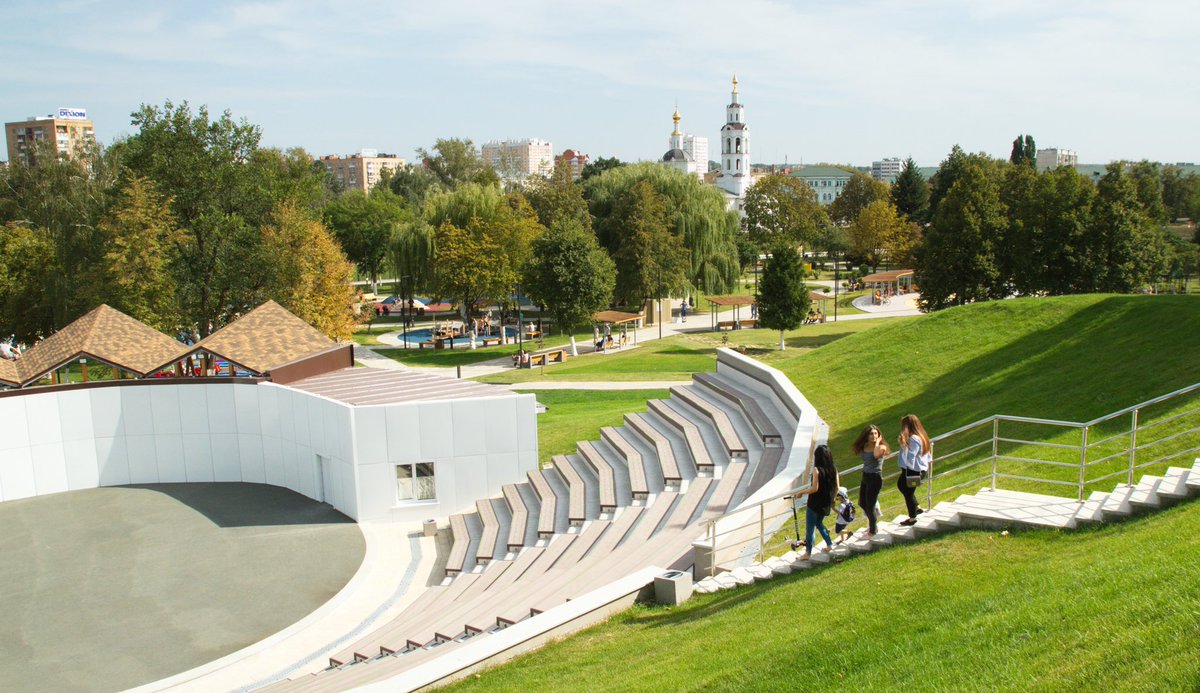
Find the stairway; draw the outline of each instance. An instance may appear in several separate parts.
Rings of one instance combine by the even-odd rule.
[[[1073,529],[1090,524],[1120,519],[1140,510],[1153,510],[1200,494],[1200,458],[1191,468],[1171,467],[1161,476],[1144,475],[1135,486],[1120,484],[1111,492],[1094,492],[1084,501],[1045,495],[986,488],[973,495],[964,495],[951,502],[943,502],[919,515],[914,526],[898,524],[907,518],[901,515],[893,522],[880,522],[876,536],[867,537],[865,529],[857,531],[846,541],[827,552],[817,549],[806,561],[795,551],[700,580],[693,586],[696,592],[711,593],[842,560],[886,546],[909,542],[921,537],[960,528],[1000,528],[1019,527]]]
[[[692,545],[702,522],[723,515],[776,475],[785,447],[796,431],[795,407],[748,374],[731,367],[671,389],[671,399],[650,401],[646,413],[625,416],[625,425],[602,429],[600,440],[579,442],[575,454],[556,455],[548,467],[530,472],[526,481],[505,486],[501,496],[476,501],[473,510],[450,517],[451,544],[441,585],[431,588],[400,616],[332,653],[327,670],[273,684],[267,690],[340,690],[396,676],[516,625],[613,583],[650,566],[684,570],[693,564]]]

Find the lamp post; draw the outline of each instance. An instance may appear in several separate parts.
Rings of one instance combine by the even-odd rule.
[[[401,300],[405,302],[401,307],[402,326],[404,345],[405,350],[409,348],[407,336],[407,329],[409,321],[411,317],[413,306],[412,291],[407,292],[409,295],[407,299],[404,298],[404,280],[413,278],[410,275],[405,275],[400,278],[400,288]]]
[[[834,252],[834,272],[835,276],[834,285],[834,322],[837,322],[838,304],[838,299],[840,284],[840,266],[836,250]]]

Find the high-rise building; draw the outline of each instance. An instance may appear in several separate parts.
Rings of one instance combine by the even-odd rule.
[[[381,154],[375,149],[362,149],[358,153],[343,157],[332,155],[321,157],[320,161],[325,167],[343,186],[346,190],[357,189],[365,193],[370,191],[380,180],[385,169],[396,171],[405,165],[405,159],[389,154]]]
[[[1056,148],[1048,148],[1036,150],[1036,166],[1039,171],[1044,171],[1062,166],[1076,166],[1078,162],[1077,152],[1073,150],[1060,149]]]
[[[871,176],[876,180],[884,181],[890,184],[894,182],[901,172],[903,163],[900,158],[886,158],[871,163]]]
[[[571,172],[573,179],[578,180],[581,176],[584,167],[587,163],[589,159],[588,155],[572,149],[567,149],[555,159],[555,167],[567,167]]]
[[[733,206],[740,210],[742,201],[752,181],[751,176],[748,141],[749,137],[749,128],[746,124],[743,105],[739,102],[738,81],[735,74],[732,81],[731,103],[726,108],[727,123],[721,128],[721,170],[717,185],[734,198]]]
[[[548,176],[553,171],[554,161],[553,146],[550,142],[534,138],[520,140],[491,141],[482,146],[482,158],[489,163],[501,178],[508,180],[520,180],[533,175]]]
[[[38,146],[42,143],[51,143],[60,156],[75,157],[95,142],[94,124],[87,116],[86,110],[81,108],[58,108],[56,113],[42,117],[30,117],[23,121],[5,123],[7,139],[7,155],[10,162],[32,163]]]
[[[695,175],[702,179],[707,170],[708,143],[706,138],[685,134],[678,128],[681,117],[677,108],[672,117],[674,125],[669,141],[669,148],[662,158],[663,163],[678,169],[685,173]]]

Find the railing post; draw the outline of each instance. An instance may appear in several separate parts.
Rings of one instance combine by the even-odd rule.
[[[928,472],[927,497],[926,510],[932,509],[932,502],[934,482],[935,475],[934,470],[935,463],[931,460]]]
[[[1078,487],[1077,500],[1083,501],[1084,497],[1084,489],[1086,474],[1087,453],[1089,428],[1086,424],[1082,429],[1081,442],[1081,450]]]
[[[993,429],[992,452],[991,459],[992,463],[991,484],[991,489],[996,491],[998,452],[999,424],[999,418],[993,418]]]
[[[716,553],[717,549],[716,543],[716,520],[712,520],[709,524],[711,539],[710,570],[710,577],[715,577],[717,561]]]
[[[1131,486],[1134,484],[1134,477],[1136,462],[1137,430],[1139,423],[1139,409],[1133,409],[1131,416],[1130,447],[1129,452],[1129,466],[1128,471],[1127,484]]]
[[[765,559],[765,505],[760,502],[759,506],[759,523],[759,563],[762,563]]]

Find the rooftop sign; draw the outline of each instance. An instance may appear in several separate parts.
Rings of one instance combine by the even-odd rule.
[[[80,108],[75,108],[61,107],[57,109],[57,119],[86,120],[88,119],[86,109]]]

